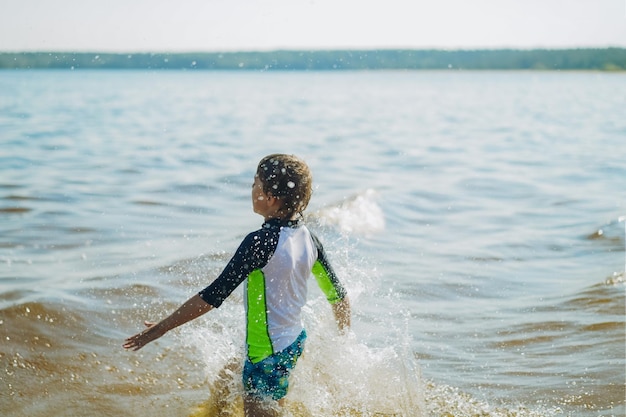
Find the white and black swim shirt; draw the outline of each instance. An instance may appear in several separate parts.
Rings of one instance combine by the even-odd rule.
[[[294,342],[302,331],[301,310],[306,302],[308,278],[313,275],[330,303],[334,304],[346,297],[346,292],[329,263],[321,243],[307,228],[296,221],[284,221],[272,219],[263,224],[260,229],[249,234],[243,241],[223,271],[213,283],[199,293],[203,300],[215,307],[219,307],[226,298],[245,280],[244,295],[247,321],[246,326],[246,341],[249,359],[254,363],[284,349]]]

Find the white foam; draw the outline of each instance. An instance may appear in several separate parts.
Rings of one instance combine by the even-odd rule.
[[[342,233],[367,235],[368,234],[380,232],[385,229],[385,220],[383,212],[377,202],[377,194],[375,190],[369,189],[361,193],[346,200],[339,204],[322,209],[312,214],[322,226],[330,226],[337,227]]]
[[[310,333],[304,356],[294,372],[292,388],[287,397],[288,400],[302,404],[312,415],[321,416],[340,415],[353,416],[422,416],[424,410],[420,379],[414,359],[406,356],[392,347],[375,349],[358,342],[354,335],[341,336],[328,331],[321,334],[314,331]]]
[[[308,335],[304,355],[299,361],[290,379],[290,390],[287,396],[287,416],[405,416],[419,417],[424,409],[420,373],[413,355],[396,343],[392,347],[372,348],[361,342],[354,333],[340,335],[326,300],[322,297],[311,299],[302,312]],[[184,332],[190,343],[201,352],[208,383],[212,391],[206,410],[226,403],[226,414],[240,415],[242,390],[240,371],[243,352],[241,347],[232,341],[243,340],[240,326],[231,327],[230,323],[241,320],[241,307],[235,302],[222,306],[221,316],[210,319],[207,327],[200,331],[196,328]],[[220,374],[224,375],[224,368],[233,362],[236,357],[234,371],[228,371],[228,381],[218,393],[214,388]]]

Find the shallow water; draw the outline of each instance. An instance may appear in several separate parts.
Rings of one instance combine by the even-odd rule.
[[[623,150],[626,74],[533,72],[259,72],[0,71],[0,346],[0,410],[3,415],[116,415],[129,412],[145,416],[205,414],[221,398],[228,398],[232,413],[240,413],[236,378],[219,395],[209,392],[222,368],[241,353],[243,338],[241,296],[237,292],[219,309],[135,353],[121,350],[122,339],[140,329],[143,320],[161,318],[217,275],[243,236],[261,224],[250,208],[249,191],[257,160],[271,152],[295,153],[306,159],[314,172],[316,187],[307,222],[320,236],[350,292],[354,311],[353,335],[338,340],[327,305],[313,287],[305,316],[310,341],[288,397],[293,415],[555,416],[625,416],[624,248],[626,167]]]

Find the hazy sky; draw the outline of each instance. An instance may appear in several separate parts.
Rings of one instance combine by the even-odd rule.
[[[544,47],[548,48],[626,46],[626,0],[280,0],[0,0],[0,51],[111,51],[115,52],[166,51],[214,51],[237,50],[376,48],[525,48]]]

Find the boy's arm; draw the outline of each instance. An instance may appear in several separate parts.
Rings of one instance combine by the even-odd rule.
[[[351,322],[351,309],[349,300],[345,289],[339,280],[326,256],[323,246],[317,237],[313,233],[311,236],[318,252],[318,258],[312,268],[312,272],[316,279],[319,286],[331,304],[334,316],[340,331],[343,335],[350,328]]]
[[[145,322],[147,329],[133,336],[127,338],[123,346],[126,349],[137,351],[147,344],[159,338],[169,331],[198,317],[213,309],[213,306],[204,301],[197,293],[169,316],[157,323]]]
[[[338,325],[339,329],[342,334],[349,330],[351,325],[351,312],[349,300],[347,296],[336,303],[332,304],[332,308],[335,319]]]

